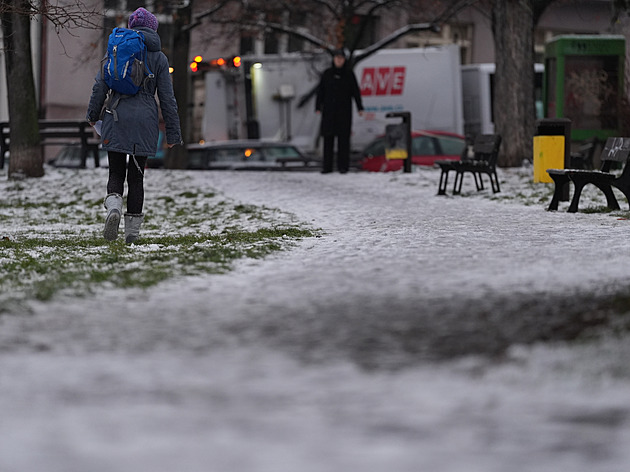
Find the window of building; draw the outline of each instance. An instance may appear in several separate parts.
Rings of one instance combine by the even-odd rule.
[[[265,54],[273,54],[304,51],[308,49],[309,45],[306,41],[296,36],[281,32],[268,30],[263,32],[246,29],[241,31],[240,44],[240,55],[255,54],[261,52]],[[305,23],[310,15],[284,11],[276,14],[271,13],[266,16],[267,21],[289,26],[294,29],[299,30]]]
[[[448,24],[443,26],[439,34],[432,32],[419,32],[408,35],[405,39],[405,47],[416,47],[439,46],[451,44],[455,44],[460,47],[461,61],[462,64],[469,64],[472,60],[472,52],[473,24]]]
[[[354,15],[346,25],[345,32],[345,38],[346,44],[351,45],[355,44],[356,38],[361,28],[363,27],[363,33],[356,46],[357,50],[368,47],[376,41],[376,33],[378,22],[378,18],[374,16],[358,15]]]

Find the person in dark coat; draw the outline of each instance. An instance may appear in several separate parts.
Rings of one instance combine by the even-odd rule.
[[[161,50],[161,41],[157,33],[158,21],[156,17],[144,8],[139,8],[129,16],[128,27],[141,32],[144,36],[147,49],[146,64],[153,77],[148,76],[139,92],[132,96],[122,95],[108,88],[102,76],[102,69],[96,76],[87,112],[87,120],[93,127],[102,119],[102,126],[97,130],[101,136],[102,146],[108,152],[109,168],[105,206],[107,213],[104,232],[105,240],[116,240],[122,211],[122,198],[125,180],[128,186],[127,211],[124,216],[126,243],[132,243],[137,239],[143,218],[144,189],[143,184],[144,170],[147,158],[156,154],[159,140],[159,120],[158,105],[155,98],[156,92],[166,129],[166,140],[169,148],[182,143],[182,138],[177,105],[170,76],[168,59]]]
[[[333,66],[324,71],[317,89],[316,106],[316,112],[321,114],[321,128],[320,132],[324,142],[322,173],[329,173],[333,171],[335,137],[337,140],[337,168],[339,172],[345,173],[349,170],[350,152],[350,138],[352,126],[352,100],[354,99],[360,115],[363,115],[363,106],[359,87],[353,71],[347,66],[345,52],[340,48],[333,53]]]

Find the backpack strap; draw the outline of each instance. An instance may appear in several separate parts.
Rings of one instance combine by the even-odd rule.
[[[147,73],[144,79],[143,80],[142,87],[146,89],[146,86],[147,80],[152,79],[155,77],[154,75],[148,67],[148,59],[147,61],[148,52],[146,44],[144,46],[144,63],[145,69]]]
[[[112,98],[113,91],[110,88],[108,91],[102,107],[99,116],[99,120],[103,120],[104,115],[106,112],[111,102]]]
[[[145,68],[147,72],[147,73],[144,78],[142,84],[142,88],[146,90],[146,86],[147,82],[149,79],[153,79],[155,77],[153,73],[151,73],[145,59]]]
[[[129,95],[125,95],[118,93],[114,94],[114,91],[110,89],[104,104],[104,112],[112,114],[115,122],[119,121],[118,120],[118,116],[116,108],[121,100],[129,97]]]

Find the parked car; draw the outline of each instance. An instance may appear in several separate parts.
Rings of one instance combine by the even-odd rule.
[[[230,141],[215,142],[200,144],[191,144],[187,145],[188,155],[188,168],[204,170],[317,170],[320,165],[315,159],[305,155],[294,145],[287,143],[270,142],[255,140],[236,140]]]
[[[70,144],[63,147],[52,160],[48,161],[49,164],[55,167],[74,168],[81,168],[81,144]],[[99,147],[99,167],[108,167],[108,163],[107,152]],[[95,166],[94,157],[92,152],[88,152],[86,163],[86,168],[94,168]]]
[[[450,132],[421,130],[412,132],[412,165],[433,166],[437,160],[460,160],[462,154],[466,148],[466,140],[464,136]],[[364,148],[360,161],[359,168],[367,171],[380,172],[397,171],[403,168],[404,159],[386,159],[385,147],[386,139],[384,135],[378,137]]]
[[[55,167],[74,168],[81,168],[81,148],[80,144],[69,144],[62,147],[55,157],[46,163]],[[146,167],[153,168],[159,168],[163,167],[164,152],[161,147],[156,156],[150,156],[147,158]],[[107,151],[99,147],[99,166],[107,168],[109,165]],[[89,152],[87,157],[86,168],[95,168],[93,153]]]
[[[146,168],[160,168],[164,167],[164,159],[166,150],[164,141],[165,137],[165,132],[162,130],[160,130],[158,140],[158,150],[155,156],[148,156],[146,163]]]

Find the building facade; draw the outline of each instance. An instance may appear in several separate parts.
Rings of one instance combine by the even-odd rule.
[[[35,71],[41,117],[48,119],[83,119],[94,80],[104,54],[107,35],[114,26],[126,26],[127,14],[142,5],[156,13],[160,22],[159,33],[162,39],[163,48],[167,56],[172,48],[172,12],[167,9],[166,1],[140,2],[136,0],[98,0],[103,7],[103,30],[78,29],[70,30],[57,30],[45,21],[33,21]],[[400,39],[389,47],[413,47],[448,44],[456,44],[460,47],[462,64],[494,62],[494,49],[490,16],[477,8],[469,8],[460,12],[448,22],[439,34],[432,33],[410,34]],[[226,34],[207,23],[203,23],[191,31],[190,61],[198,55],[208,58],[229,57],[241,54],[279,54],[303,50],[314,51],[314,47],[306,42],[293,39],[284,34],[270,33]],[[541,19],[536,30],[536,52],[538,59],[542,58],[545,42],[555,35],[568,33],[599,34],[611,32],[612,2],[608,0],[559,2],[549,7]],[[409,15],[385,14],[373,19],[369,29],[369,40],[376,41],[415,19]],[[8,119],[7,100],[0,96],[0,120]],[[1,81],[0,94],[6,95],[3,58],[0,52]],[[209,5],[196,1],[193,16],[200,14]],[[302,18],[303,24],[309,20]]]

